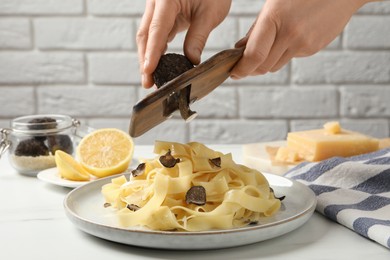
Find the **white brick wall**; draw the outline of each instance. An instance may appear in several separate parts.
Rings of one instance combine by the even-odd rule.
[[[96,84],[140,84],[140,76],[138,62],[138,55],[134,52],[123,52],[121,53],[93,53],[88,55],[89,71],[89,82]]]
[[[71,115],[94,127],[116,127],[128,131],[132,106],[149,92],[141,88],[135,39],[135,34],[143,12],[145,0],[0,0],[0,127],[8,126],[11,119],[20,115],[43,113],[62,113]],[[188,125],[177,116],[135,140],[138,143],[153,143],[156,139],[182,142],[195,141],[210,143],[245,143],[283,139],[287,132],[318,127],[328,120],[340,120],[345,127],[381,138],[390,136],[390,0],[367,4],[353,17],[342,34],[333,41],[326,49],[311,57],[296,59],[280,71],[256,77],[251,77],[238,81],[228,80],[211,94],[191,107],[200,115]],[[206,59],[222,49],[232,47],[237,40],[245,35],[265,0],[233,0],[230,16],[210,35],[202,60]],[[169,46],[169,51],[181,53],[184,34],[180,34]]]
[[[345,46],[348,48],[354,49],[384,48],[390,48],[390,16],[386,17],[368,16],[361,16],[353,17],[350,22],[345,31]]]
[[[88,5],[88,12],[95,15],[135,15],[142,16],[143,13],[145,0],[114,0],[116,1],[110,0],[87,0]]]
[[[58,0],[0,0],[0,14],[11,15],[16,15],[14,16],[23,15],[50,15],[77,14],[81,14],[84,9],[84,0],[68,0],[64,1]]]
[[[134,43],[133,38],[134,33],[132,21],[131,19],[119,18],[114,19],[110,18],[92,18],[78,17],[76,18],[39,18],[34,21],[36,47],[40,49],[61,49],[70,50],[74,49],[91,50],[97,49],[100,50],[113,50],[130,49],[134,48]]]
[[[329,83],[333,84],[352,83],[360,83],[364,84],[375,83],[390,83],[390,51],[353,51],[349,50],[344,52],[326,51],[322,51],[322,52],[307,58],[299,58],[292,61],[292,82],[298,84],[318,84]]]
[[[390,118],[390,88],[381,86],[350,86],[346,87],[341,87],[341,115],[351,117],[361,117],[368,118],[377,117],[375,118],[381,117]]]
[[[22,18],[23,19],[15,18],[2,18],[0,21],[0,49],[27,49],[31,47],[30,23],[28,19]]]
[[[116,116],[129,117],[131,109],[131,104],[134,104],[137,100],[136,88],[134,87],[123,86],[95,87],[73,86],[50,86],[46,87],[39,87],[37,95],[37,112],[43,114],[51,113],[68,114],[78,117],[109,117]]]
[[[290,87],[278,87],[280,86],[269,87],[263,86],[265,87],[241,87],[239,90],[239,101],[240,107],[239,109],[241,117],[248,118],[310,118],[333,117],[337,116],[338,112],[338,98],[337,91],[333,86]]]
[[[279,140],[284,139],[288,128],[287,123],[283,120],[228,120],[215,119],[213,120],[205,120],[199,119],[191,122],[190,127],[190,137],[192,141],[197,141],[207,143],[212,143],[225,144],[227,139],[231,143],[245,143],[264,140],[270,140],[274,139]]]
[[[4,85],[13,84],[39,84],[62,83],[85,83],[85,62],[81,53],[49,52],[39,52],[35,51],[23,52],[11,52],[5,51],[0,53],[0,84]]]
[[[32,114],[36,113],[35,108],[34,91],[33,87],[22,87],[16,86],[12,87],[2,86],[1,88],[0,103],[1,104],[0,111],[0,117],[6,118],[12,116],[18,116],[22,114]]]

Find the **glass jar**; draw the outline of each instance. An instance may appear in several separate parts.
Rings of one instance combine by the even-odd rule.
[[[8,150],[8,155],[10,163],[19,173],[29,175],[35,175],[40,171],[56,166],[54,154],[57,149],[73,155],[75,148],[75,142],[77,137],[81,137],[77,134],[80,122],[66,115],[51,115],[32,115],[19,117],[12,120],[11,124],[11,128],[4,128],[0,129],[0,157]]]

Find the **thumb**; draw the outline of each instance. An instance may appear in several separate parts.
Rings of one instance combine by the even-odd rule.
[[[184,42],[184,52],[187,58],[194,64],[199,64],[201,59],[200,57],[210,33],[214,27],[210,25],[205,24],[204,21],[196,20],[190,26],[187,32]]]

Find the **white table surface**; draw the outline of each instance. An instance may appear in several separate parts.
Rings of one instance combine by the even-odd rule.
[[[266,241],[250,245],[226,249],[201,251],[172,251],[148,249],[119,244],[94,237],[79,230],[67,219],[63,207],[63,199],[70,189],[46,183],[34,177],[25,176],[15,172],[8,163],[8,159],[5,155],[0,162],[0,258],[5,260],[12,259],[53,259],[57,260],[84,259],[104,260],[137,259],[205,259],[209,260],[218,259],[297,259],[301,260],[308,259],[390,259],[390,250],[357,234],[315,212],[308,222],[301,227],[285,235]],[[241,162],[241,145],[217,145],[209,147],[224,152],[232,152],[235,162]],[[153,157],[152,146],[136,146],[134,158],[144,157],[149,158]]]

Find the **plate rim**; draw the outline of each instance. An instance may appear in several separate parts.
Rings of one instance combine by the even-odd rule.
[[[92,221],[76,214],[68,205],[68,200],[76,193],[80,192],[80,190],[89,188],[90,185],[96,185],[100,182],[106,183],[105,182],[115,177],[128,174],[129,173],[124,173],[106,177],[85,184],[70,191],[65,197],[63,201],[63,206],[67,215],[71,220],[71,222],[84,231],[90,234],[93,233],[86,231],[73,222],[73,218],[84,222],[85,223],[92,224],[103,228],[114,229],[123,232],[139,233],[151,235],[177,236],[180,235],[185,236],[214,235],[218,235],[226,233],[236,233],[264,229],[284,224],[303,217],[306,215],[311,214],[315,211],[317,200],[314,192],[304,184],[297,181],[273,174],[263,173],[266,176],[271,175],[276,178],[281,178],[289,181],[296,185],[300,185],[305,188],[308,192],[312,194],[311,198],[313,201],[305,210],[284,219],[269,223],[262,224],[228,229],[197,231],[172,231],[150,230],[146,230],[118,227],[106,224],[98,223],[96,221]]]

